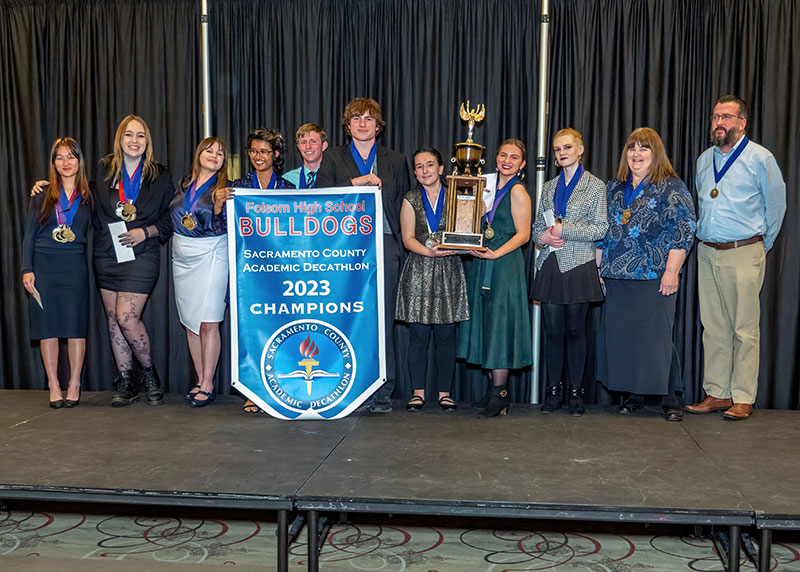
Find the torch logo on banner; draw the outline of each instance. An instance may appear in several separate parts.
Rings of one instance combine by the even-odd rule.
[[[298,362],[298,365],[304,367],[304,370],[296,370],[286,374],[278,374],[278,379],[295,379],[299,378],[304,380],[306,384],[308,396],[312,396],[312,384],[316,378],[322,378],[339,377],[339,374],[328,372],[320,369],[312,370],[313,366],[319,365],[319,362],[313,358],[319,353],[319,349],[308,334],[306,338],[299,346],[300,354],[304,357]]]

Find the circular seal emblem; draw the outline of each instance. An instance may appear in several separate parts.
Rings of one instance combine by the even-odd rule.
[[[335,406],[343,401],[352,387],[356,372],[356,362],[352,346],[348,338],[335,326],[320,320],[307,319],[291,322],[273,333],[263,348],[260,368],[264,386],[277,405],[297,414],[308,411],[322,412]]]

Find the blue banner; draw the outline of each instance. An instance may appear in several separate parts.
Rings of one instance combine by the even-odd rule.
[[[233,386],[275,417],[286,419],[331,419],[344,417],[361,405],[385,380],[383,281],[383,224],[381,196],[376,186],[351,188],[290,191],[235,189],[235,197],[226,205],[229,242],[232,372]]]

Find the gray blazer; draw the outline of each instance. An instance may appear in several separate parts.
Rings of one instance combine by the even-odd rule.
[[[536,268],[540,269],[549,255],[555,252],[560,272],[564,273],[595,259],[595,242],[605,237],[608,227],[606,197],[606,185],[586,169],[567,202],[566,213],[562,223],[562,237],[566,242],[560,250],[554,250],[538,241],[546,228],[543,212],[554,208],[554,195],[558,178],[551,179],[544,184],[541,197],[532,231],[532,238],[541,249],[536,261]]]

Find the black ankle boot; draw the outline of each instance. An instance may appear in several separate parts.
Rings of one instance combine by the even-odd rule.
[[[474,409],[481,410],[485,409],[490,400],[492,391],[491,387],[492,387],[490,382],[487,386],[486,391],[483,397],[476,401],[471,403],[471,407]]]
[[[142,380],[145,387],[146,397],[147,403],[150,405],[158,405],[162,403],[164,394],[162,386],[154,365],[149,366],[151,367],[142,367]]]
[[[483,418],[494,417],[500,415],[506,415],[510,401],[507,385],[492,387],[490,398],[485,408],[477,414],[479,418]]]
[[[584,388],[577,388],[570,386],[568,389],[568,410],[570,415],[575,416],[580,416],[585,413],[584,398]]]
[[[544,403],[541,408],[541,412],[546,414],[561,409],[563,402],[563,385],[561,384],[553,386],[548,384],[546,388]]]
[[[129,405],[138,399],[138,393],[133,378],[133,369],[120,370],[114,381],[117,391],[111,401],[111,405],[116,407]]]

